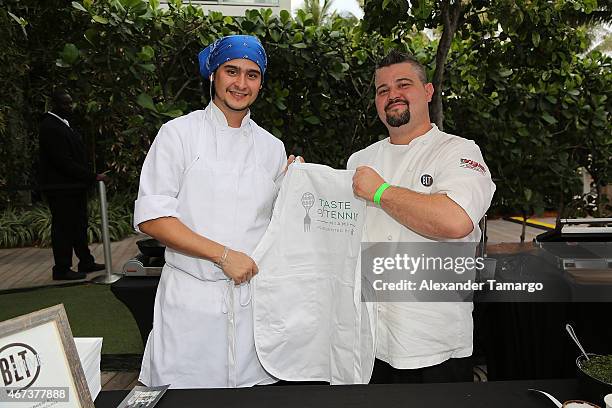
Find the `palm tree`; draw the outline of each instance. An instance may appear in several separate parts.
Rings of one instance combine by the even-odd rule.
[[[612,23],[612,0],[599,0],[597,3],[597,7],[592,12],[588,14],[578,11],[572,16],[570,16],[570,22],[579,25],[595,26],[603,24],[608,24]]]
[[[334,17],[336,16],[336,12],[331,10],[332,5],[334,0],[304,0],[304,4],[300,9],[307,13],[311,14],[314,22],[317,25],[323,25],[329,22],[333,21]]]
[[[577,11],[576,14],[569,17],[569,21],[572,25],[585,27],[588,31],[589,51],[595,49],[604,53],[610,53],[612,49],[612,0],[598,0],[596,9],[588,14]]]
[[[593,43],[594,47],[593,49],[612,56],[612,29],[607,29],[607,31],[600,34],[598,43]]]

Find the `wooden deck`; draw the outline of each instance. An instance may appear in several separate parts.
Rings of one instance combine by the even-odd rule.
[[[132,371],[127,372],[101,372],[101,379],[102,391],[123,390],[132,390],[138,383],[138,372]]]
[[[53,256],[51,248],[43,248],[29,247],[24,248],[0,249],[0,291],[14,289],[32,288],[36,287],[58,285],[69,283],[87,281],[105,273],[104,271],[88,274],[86,279],[82,281],[54,281],[52,278]],[[120,272],[124,263],[139,252],[135,242],[143,237],[139,235],[133,235],[121,241],[111,243],[112,265],[112,272]],[[98,263],[104,263],[103,244],[97,243],[89,246],[92,253]],[[76,270],[78,259],[73,255],[73,270]]]

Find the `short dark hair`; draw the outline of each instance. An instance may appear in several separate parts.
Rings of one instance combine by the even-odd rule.
[[[214,81],[210,81],[209,77],[205,77],[207,78],[202,78],[200,82],[202,95],[207,99],[210,97],[210,101],[212,101],[213,100],[215,96]]]
[[[427,76],[425,68],[415,57],[407,53],[401,52],[393,48],[389,53],[380,60],[379,61],[376,67],[376,70],[396,64],[403,63],[407,63],[411,64],[416,71],[419,78],[423,83],[427,83]]]

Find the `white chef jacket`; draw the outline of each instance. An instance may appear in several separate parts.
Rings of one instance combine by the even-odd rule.
[[[199,110],[171,121],[162,126],[143,164],[134,218],[135,226],[145,221],[162,217],[175,217],[195,232],[238,251],[251,254],[268,226],[277,189],[275,181],[282,173],[287,160],[282,142],[255,124],[247,114],[239,128],[229,128],[224,114],[212,103],[204,110]],[[146,345],[139,380],[149,386],[171,384],[172,388],[201,388],[247,386],[270,383],[276,381],[261,367],[254,348],[252,310],[250,300],[250,287],[247,283],[237,287],[211,262],[166,248],[165,261],[155,301],[153,328]]]
[[[432,129],[423,135],[414,139],[408,145],[393,145],[388,137],[354,154],[349,158],[347,169],[353,169],[362,165],[373,167],[390,184],[427,194],[444,193],[466,211],[474,226],[473,232],[461,239],[437,240],[449,242],[478,242],[481,234],[478,224],[490,205],[495,187],[479,148],[473,141],[442,132],[432,123]],[[411,369],[432,366],[443,362],[450,358],[466,357],[472,355],[473,339],[472,302],[381,302],[377,304],[376,357],[399,369]],[[363,242],[429,242],[433,241],[400,224],[375,205],[367,205]]]

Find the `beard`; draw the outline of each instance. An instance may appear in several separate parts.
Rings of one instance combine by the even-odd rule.
[[[410,122],[410,112],[407,107],[404,111],[397,113],[392,113],[386,112],[386,120],[389,126],[394,127],[400,127]]]

